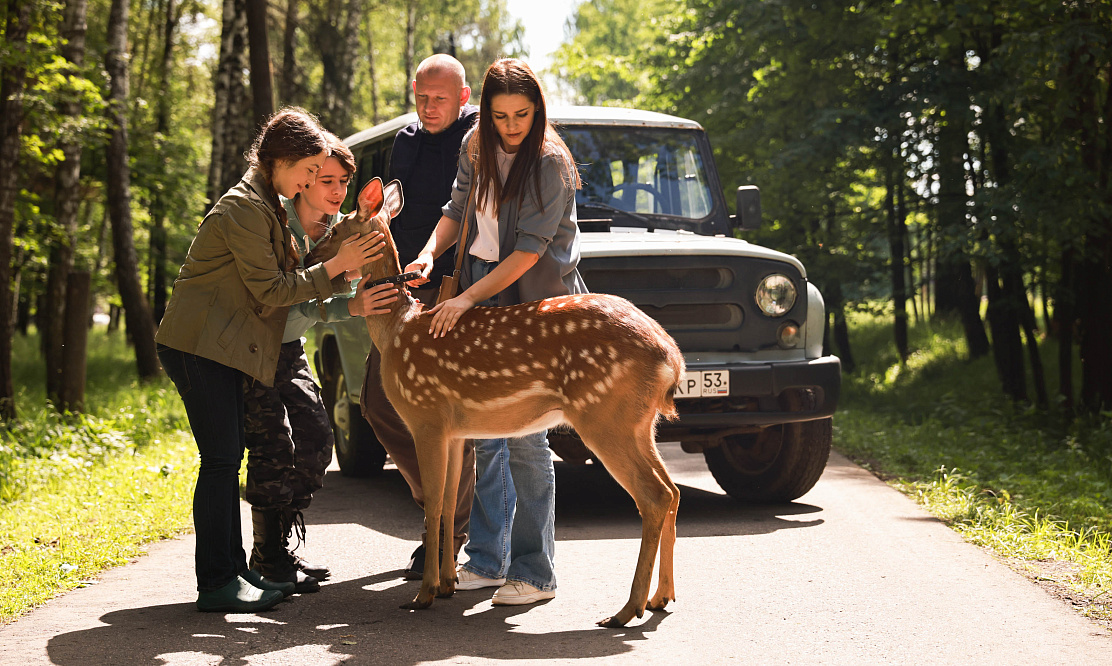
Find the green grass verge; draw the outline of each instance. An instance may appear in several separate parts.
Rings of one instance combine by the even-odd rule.
[[[835,447],[915,499],[966,538],[1027,569],[1032,578],[1060,586],[1084,602],[1075,604],[1087,615],[1104,622],[1112,621],[1112,421],[1107,414],[1098,419],[1075,419],[1051,415],[1009,403],[1002,395],[991,357],[969,362],[960,330],[956,325],[922,324],[911,329],[912,354],[905,364],[898,363],[888,321],[863,315],[851,321],[851,341],[856,349],[874,353],[843,379],[843,399],[835,419]],[[1054,344],[1046,342],[1041,350],[1048,377],[1056,377]]]
[[[84,585],[104,569],[123,563],[141,552],[142,545],[190,529],[192,496],[198,458],[182,405],[171,383],[164,378],[146,385],[136,382],[134,356],[122,341],[122,332],[109,337],[100,327],[90,337],[88,375],[88,413],[60,415],[46,404],[37,336],[17,337],[13,363],[21,420],[0,429],[0,623],[6,623],[61,592]]]

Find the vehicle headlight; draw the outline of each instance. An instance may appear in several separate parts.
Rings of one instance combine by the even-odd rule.
[[[763,313],[770,316],[782,316],[792,308],[796,300],[797,294],[793,281],[787,276],[780,274],[774,274],[766,277],[762,280],[755,293],[756,302]]]

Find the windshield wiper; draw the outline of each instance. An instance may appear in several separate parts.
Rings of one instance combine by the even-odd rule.
[[[593,208],[610,212],[641,222],[650,230],[652,231],[653,225],[649,218],[637,213],[621,209],[605,203],[589,200],[581,203],[577,203],[577,208]]]

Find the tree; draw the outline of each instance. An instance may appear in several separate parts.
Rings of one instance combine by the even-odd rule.
[[[253,128],[260,128],[274,112],[271,67],[269,52],[267,17],[267,0],[246,0],[246,7],[248,31],[248,39],[250,47],[250,71],[254,116]]]
[[[359,46],[359,28],[362,23],[365,4],[364,0],[328,0],[325,10],[314,12],[315,18],[311,27],[313,42],[317,44],[322,67],[318,105],[322,123],[340,136],[346,136],[353,131],[351,104],[354,81],[355,63]]]
[[[210,205],[240,180],[246,166],[243,159],[243,151],[249,146],[251,139],[251,116],[246,82],[242,73],[248,70],[248,63],[245,57],[247,46],[246,0],[223,0],[219,59],[213,79],[212,143],[207,195]]]
[[[63,158],[56,168],[55,184],[56,218],[60,233],[51,247],[45,302],[47,314],[44,318],[46,325],[42,332],[46,354],[46,384],[48,396],[61,408],[60,394],[67,366],[63,357],[65,346],[65,306],[67,285],[74,262],[78,212],[81,199],[80,180],[83,133],[80,129],[83,107],[80,97],[85,50],[87,0],[68,0],[65,5],[61,33],[64,42],[60,52],[70,66],[66,78],[71,82],[67,96],[59,103],[59,112],[69,120],[58,146]]]
[[[7,0],[4,38],[11,51],[11,56],[0,62],[0,160],[0,420],[14,420],[17,415],[11,365],[12,341],[14,328],[11,269],[18,167],[22,124],[24,112],[22,98],[26,65],[23,57],[27,50],[27,40],[31,15],[31,2],[27,0]]]
[[[112,0],[108,23],[108,49],[105,56],[105,68],[110,80],[109,105],[108,113],[111,127],[107,158],[107,196],[112,226],[116,281],[123,304],[128,331],[136,350],[137,369],[140,379],[146,380],[157,376],[161,370],[155,349],[154,336],[154,324],[139,280],[138,265],[133,239],[130,185],[130,169],[128,161],[128,121],[126,112],[129,93],[129,75],[127,53],[127,34],[129,19],[128,0]]]

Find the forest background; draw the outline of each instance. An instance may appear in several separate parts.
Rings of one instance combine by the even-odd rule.
[[[893,318],[893,340],[901,360],[909,356],[907,321],[943,316],[960,320],[971,358],[992,354],[1005,396],[1043,409],[1096,414],[1112,405],[1112,224],[1112,87],[1112,2],[1016,0],[864,2],[595,0],[579,4],[550,71],[566,96],[582,103],[642,107],[696,119],[708,129],[727,188],[753,183],[762,187],[766,225],[754,239],[801,257],[827,299],[830,349],[851,373],[857,363],[846,332],[846,312],[879,307]],[[522,25],[508,17],[504,0],[5,0],[1,14],[3,111],[0,127],[0,319],[0,416],[13,420],[18,410],[10,363],[13,336],[37,326],[47,366],[47,395],[58,408],[81,408],[78,338],[90,305],[125,320],[141,379],[159,374],[151,337],[191,237],[206,208],[244,173],[244,153],[259,122],[278,105],[298,104],[318,113],[326,126],[342,136],[413,109],[409,81],[417,61],[434,52],[452,52],[466,65],[472,83],[497,56],[523,56]],[[1054,377],[1047,378],[1037,341],[1049,334],[1057,341]],[[77,309],[66,329],[67,287]]]

